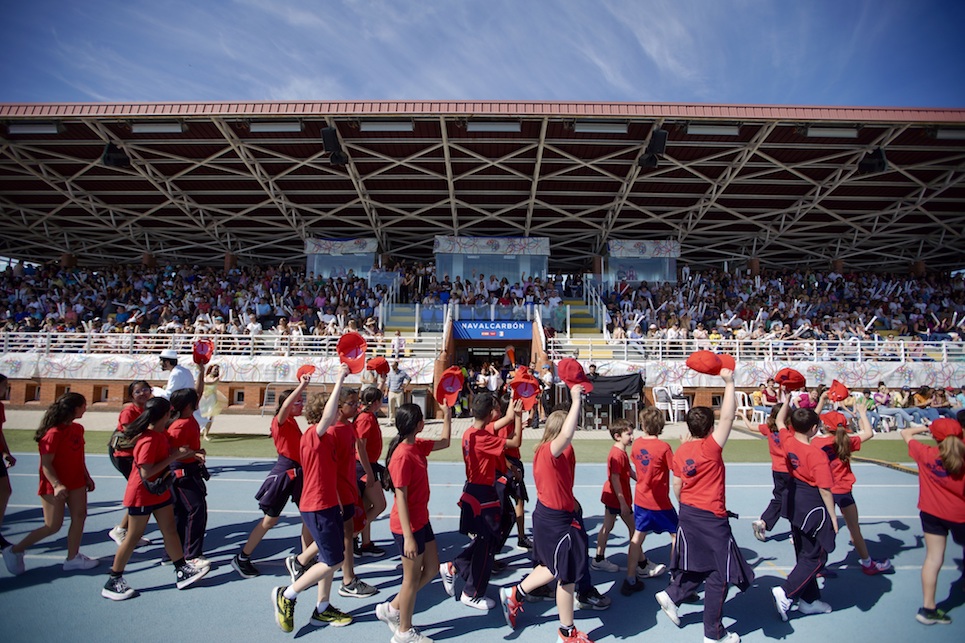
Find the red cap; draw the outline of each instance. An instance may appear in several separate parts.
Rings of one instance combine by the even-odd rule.
[[[364,368],[367,345],[366,340],[358,333],[354,332],[350,332],[343,335],[339,340],[336,347],[336,351],[341,362],[348,365],[350,373],[355,374],[360,373]]]
[[[936,441],[940,442],[946,438],[952,436],[962,439],[963,435],[963,427],[957,420],[949,418],[941,418],[933,420],[929,426],[931,432]]]
[[[300,381],[303,375],[307,375],[312,376],[316,371],[316,367],[309,364],[300,366],[297,370],[296,375],[296,379]]]
[[[840,402],[849,396],[850,392],[848,388],[841,382],[834,379],[828,391],[828,397],[831,401]]]
[[[514,392],[514,396],[522,401],[523,410],[531,410],[538,400],[538,395],[540,388],[539,382],[530,372],[528,368],[520,365],[509,384]]]
[[[208,363],[213,355],[214,349],[214,345],[212,341],[208,339],[201,339],[193,343],[193,360],[195,364],[203,365]]]
[[[446,369],[441,375],[436,387],[435,397],[437,401],[442,402],[449,407],[454,406],[464,385],[464,376],[461,368],[457,366],[453,366]]]
[[[721,370],[726,369],[732,371],[732,372],[736,370],[736,362],[733,356],[726,354],[719,354],[718,357],[721,363]]]
[[[711,351],[705,350],[700,350],[692,353],[686,360],[686,365],[693,370],[704,374],[713,375],[719,375],[721,368],[723,367],[721,358],[716,354]]]
[[[572,388],[575,384],[582,384],[584,392],[588,393],[593,390],[593,385],[587,378],[582,366],[576,359],[570,358],[564,358],[557,363],[557,372],[568,388]]]
[[[804,375],[795,369],[789,368],[783,368],[774,375],[774,381],[781,387],[789,391],[799,390],[806,387],[806,379]]]
[[[836,411],[831,411],[820,415],[820,417],[825,426],[832,430],[836,430],[839,426],[848,427],[848,421],[845,415]]]
[[[384,376],[388,374],[390,370],[390,366],[388,362],[385,358],[380,356],[381,357],[375,357],[369,360],[366,364],[366,369],[374,371],[380,375]]]

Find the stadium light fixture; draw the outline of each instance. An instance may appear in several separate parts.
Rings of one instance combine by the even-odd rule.
[[[7,132],[12,135],[36,135],[41,134],[50,135],[59,134],[61,131],[61,124],[56,122],[16,122],[7,124]]]
[[[935,133],[935,138],[939,140],[965,140],[965,129],[938,129]]]
[[[249,131],[253,133],[294,133],[301,132],[303,128],[301,121],[254,121],[249,124]]]
[[[574,131],[578,133],[623,134],[627,134],[627,123],[596,121],[576,121],[573,126]]]
[[[410,120],[405,121],[361,121],[359,125],[360,132],[412,132],[414,129],[414,122]]]
[[[466,126],[468,132],[506,133],[519,133],[521,130],[521,123],[518,121],[500,122],[494,121],[469,121]]]
[[[186,128],[182,122],[163,122],[145,121],[143,122],[136,122],[132,123],[131,128],[132,132],[136,134],[179,134],[184,132]]]
[[[844,138],[853,139],[857,138],[858,134],[857,128],[834,127],[814,126],[809,126],[806,131],[807,137],[830,138]]]
[[[740,132],[740,125],[700,124],[694,123],[687,125],[687,135],[694,135],[721,136],[739,136]]]

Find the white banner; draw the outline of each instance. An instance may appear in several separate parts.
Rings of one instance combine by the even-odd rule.
[[[549,237],[473,237],[436,236],[433,251],[437,254],[462,254],[529,255],[550,255]]]
[[[611,239],[608,243],[609,256],[613,257],[634,258],[680,258],[680,243],[673,240],[627,240]]]
[[[368,239],[356,239],[340,240],[309,238],[305,240],[305,253],[309,255],[317,254],[328,255],[363,254],[378,252],[378,240],[374,238]]]

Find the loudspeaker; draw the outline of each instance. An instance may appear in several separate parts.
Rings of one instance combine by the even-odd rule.
[[[337,129],[333,127],[326,127],[321,129],[321,134],[324,148],[326,152],[333,153],[341,151],[341,146],[338,137]]]
[[[873,151],[866,154],[858,164],[858,174],[864,174],[879,173],[885,171],[888,165],[883,148],[879,147]]]
[[[668,137],[668,130],[657,129],[652,132],[651,138],[646,151],[649,154],[660,156],[664,155]]]
[[[102,156],[102,163],[107,167],[116,167],[125,168],[130,167],[131,163],[130,159],[122,150],[112,143],[107,143]]]
[[[639,166],[644,169],[653,169],[658,167],[658,158],[655,154],[649,153],[640,156],[638,161]]]

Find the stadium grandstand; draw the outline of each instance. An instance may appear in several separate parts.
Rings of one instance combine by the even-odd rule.
[[[862,387],[926,384],[943,388],[965,384],[963,263],[965,246],[965,110],[612,103],[469,102],[385,102],[82,104],[0,104],[0,254],[14,260],[2,276],[5,304],[0,371],[11,377],[13,404],[47,403],[66,388],[82,386],[94,402],[121,404],[124,385],[136,376],[161,380],[156,352],[173,347],[187,357],[194,338],[215,337],[226,393],[237,408],[261,408],[275,382],[293,381],[298,364],[312,362],[331,374],[337,336],[356,329],[369,340],[370,354],[398,358],[422,388],[453,362],[503,361],[509,342],[521,362],[535,367],[568,354],[597,363],[605,376],[640,372],[648,385],[699,387],[707,383],[682,363],[696,347],[734,353],[745,364],[740,385],[751,389],[783,365],[797,362],[814,385],[841,379]]]

